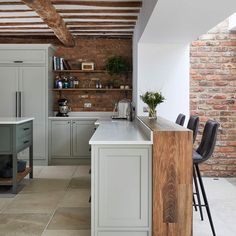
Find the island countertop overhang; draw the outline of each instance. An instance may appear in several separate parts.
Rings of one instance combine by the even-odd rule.
[[[126,121],[122,120],[122,121],[117,120],[105,119],[101,119],[101,120],[96,122],[96,124],[100,124],[99,125],[96,131],[92,137],[89,142],[90,145],[125,145],[123,144],[132,145],[152,145],[151,130],[147,130],[147,126],[146,128],[142,127],[143,125],[137,119],[133,122]]]

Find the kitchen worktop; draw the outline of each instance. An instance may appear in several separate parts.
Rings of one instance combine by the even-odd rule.
[[[94,145],[105,144],[116,144],[143,145],[152,144],[152,140],[151,135],[144,131],[143,126],[138,120],[132,122],[125,120],[100,119],[95,123],[100,125],[99,126],[89,142],[89,144]]]
[[[94,119],[96,120],[102,118],[108,119],[111,118],[112,115],[114,115],[113,112],[69,112],[68,115],[70,116],[66,117],[58,117],[56,116],[57,112],[55,112],[55,116],[51,116],[50,115],[49,120],[59,120],[57,119],[65,120],[88,119]]]
[[[0,124],[19,124],[24,123],[30,121],[35,119],[31,117],[32,118],[26,117],[1,117],[0,120]]]

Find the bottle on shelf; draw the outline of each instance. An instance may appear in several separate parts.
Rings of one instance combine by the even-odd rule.
[[[69,78],[69,88],[74,88],[75,87],[74,84],[74,78],[75,77],[71,76]]]
[[[64,77],[63,84],[63,88],[69,88],[69,84],[68,79],[65,75]]]

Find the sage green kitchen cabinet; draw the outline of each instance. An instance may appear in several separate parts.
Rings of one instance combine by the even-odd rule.
[[[72,148],[72,156],[74,156],[86,158],[90,158],[91,156],[91,146],[89,145],[89,141],[93,134],[95,130],[95,128],[94,121],[73,121],[72,128],[72,141],[73,139]]]
[[[81,162],[76,162],[76,160],[81,159],[86,160],[84,159],[90,160],[91,156],[91,148],[89,144],[89,141],[95,131],[95,120],[77,120],[65,118],[65,119],[61,118],[55,119],[50,121],[50,134],[49,132],[50,140],[50,151],[49,155],[51,164],[76,164]]]
[[[152,158],[151,154],[152,150],[150,145],[92,145],[92,219],[92,236],[151,236],[151,195],[152,191],[151,184],[151,167]]]
[[[60,157],[70,157],[71,155],[71,122],[69,121],[53,121],[51,127],[51,155],[59,158]]]
[[[0,44],[0,100],[5,101],[0,103],[0,117],[34,117],[35,119],[33,125],[33,136],[34,148],[33,153],[35,164],[42,165],[48,165],[48,117],[52,115],[53,111],[53,94],[52,90],[53,86],[53,79],[52,60],[54,53],[54,49],[49,45],[32,44],[28,45],[24,44]],[[29,150],[27,149],[18,155],[19,158],[28,160]]]

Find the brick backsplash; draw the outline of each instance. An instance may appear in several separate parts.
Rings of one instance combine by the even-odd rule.
[[[218,135],[217,143],[213,157],[205,164],[201,166],[202,169],[207,176],[236,176],[236,33],[230,32],[228,30],[228,20],[226,20],[210,31],[206,34],[201,36],[198,40],[192,43],[191,48],[191,54],[190,58],[191,64],[191,75],[190,88],[190,104],[191,114],[200,116],[200,134],[201,134],[205,123],[209,119],[217,120],[220,124],[220,131]],[[200,141],[201,135],[198,134],[198,142]]]
[[[132,39],[106,38],[90,38],[78,38],[76,41],[76,46],[72,48],[68,48],[61,46],[59,46],[56,52],[56,56],[62,57],[67,60],[73,69],[80,69],[81,61],[94,62],[96,70],[104,70],[107,59],[112,56],[121,56],[124,58],[132,65]],[[72,109],[72,111],[112,111],[115,103],[124,98],[132,99],[132,91],[67,91],[61,93],[61,97],[68,99],[69,105]],[[80,74],[70,74],[78,78],[80,82],[80,87],[90,87],[94,88],[96,85],[90,82],[92,78],[99,78],[104,88],[112,78],[109,74],[103,73],[87,73],[83,74]],[[132,73],[129,73],[128,76],[121,76],[116,78],[117,84],[126,84],[132,87]],[[57,111],[57,101],[60,96],[59,92],[55,92],[54,101],[54,110]],[[92,104],[92,108],[84,108],[84,103],[88,102]]]

